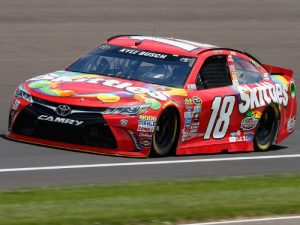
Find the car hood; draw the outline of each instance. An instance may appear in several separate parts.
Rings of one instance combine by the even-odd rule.
[[[74,105],[81,105],[95,107],[107,107],[140,104],[151,104],[151,107],[158,109],[162,102],[167,102],[174,96],[187,96],[185,89],[174,88],[158,85],[137,81],[135,81],[99,75],[79,73],[66,71],[57,71],[55,72],[43,75],[30,79],[25,82],[25,87],[32,96],[55,102]]]

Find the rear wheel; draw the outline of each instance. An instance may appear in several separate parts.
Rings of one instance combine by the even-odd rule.
[[[264,151],[268,150],[271,146],[276,136],[278,128],[279,121],[278,118],[278,110],[276,106],[269,106],[263,113],[259,121],[259,122],[254,138],[254,146],[255,150],[260,151]]]
[[[165,156],[169,154],[174,148],[175,150],[176,145],[178,129],[178,121],[179,123],[178,115],[174,109],[170,108],[167,108],[162,114],[158,120],[155,129],[153,136],[152,150],[152,154],[155,156]]]

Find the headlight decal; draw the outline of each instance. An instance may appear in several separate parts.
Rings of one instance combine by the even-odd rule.
[[[105,110],[102,114],[122,114],[131,116],[135,115],[139,115],[145,113],[148,109],[151,106],[148,104],[144,104],[146,105],[139,105],[127,106],[121,107],[109,108]]]
[[[24,85],[20,85],[18,89],[16,91],[15,96],[16,98],[20,98],[27,101],[31,103],[33,102],[32,97],[25,89]]]

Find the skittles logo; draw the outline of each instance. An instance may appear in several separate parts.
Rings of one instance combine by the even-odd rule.
[[[123,98],[131,98],[145,103],[150,105],[151,109],[156,110],[160,109],[161,105],[160,101],[166,101],[170,99],[170,96],[176,95],[181,96],[188,96],[185,90],[177,88],[170,88],[162,86],[149,84],[144,84],[141,86],[136,86],[135,83],[123,81],[119,79],[113,79],[109,77],[99,75],[75,73],[76,72],[60,71],[56,72],[44,75],[28,80],[28,86],[36,91],[44,94],[53,96],[66,97],[94,98],[104,103],[112,103],[120,101]]]

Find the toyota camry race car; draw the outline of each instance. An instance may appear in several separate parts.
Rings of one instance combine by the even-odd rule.
[[[279,143],[294,132],[297,108],[293,70],[262,64],[249,54],[236,50],[179,39],[141,36],[137,35],[119,35],[113,37],[76,61],[64,70],[54,72],[29,79],[17,88],[10,110],[7,138],[20,141],[62,148],[96,153],[128,156],[133,157],[164,156],[170,154],[188,154],[268,150],[273,142]]]

